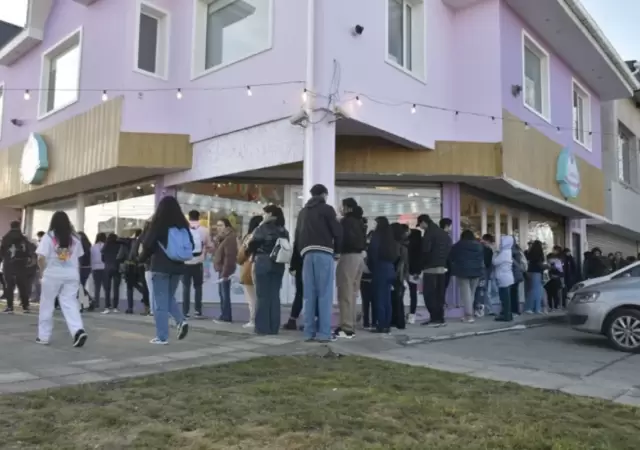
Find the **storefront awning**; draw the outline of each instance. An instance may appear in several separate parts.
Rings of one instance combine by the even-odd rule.
[[[497,178],[478,180],[468,183],[476,187],[519,202],[569,218],[583,218],[595,220],[602,224],[611,224],[612,222],[604,216],[600,216],[567,201],[562,200],[550,194],[527,185],[509,177],[499,177]]]

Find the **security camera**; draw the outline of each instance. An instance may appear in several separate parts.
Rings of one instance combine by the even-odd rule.
[[[23,125],[23,121],[22,120],[16,119],[15,118],[10,120],[10,123],[17,127],[21,127]]]
[[[298,125],[296,126],[306,127],[307,124],[309,120],[309,116],[305,110],[300,110],[299,112],[291,116],[289,120],[292,125]]]
[[[352,35],[355,37],[362,35],[364,31],[364,27],[361,25],[358,24],[354,26],[352,30]]]

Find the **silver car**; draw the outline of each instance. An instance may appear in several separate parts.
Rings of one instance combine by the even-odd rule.
[[[589,333],[605,335],[616,350],[627,352],[640,352],[640,278],[628,276],[585,287],[576,291],[569,304],[567,314],[570,325],[576,330]]]

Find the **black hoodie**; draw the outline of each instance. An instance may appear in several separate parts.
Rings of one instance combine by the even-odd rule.
[[[295,236],[295,241],[303,258],[307,251],[318,251],[333,254],[339,254],[342,249],[342,229],[337,219],[336,213],[333,207],[327,204],[325,200],[322,196],[313,196],[306,204],[299,214],[297,221]]]
[[[3,236],[0,248],[0,254],[4,263],[4,271],[20,271],[24,270],[32,265],[32,261],[35,253],[35,245],[18,229],[12,229]]]
[[[366,248],[366,232],[363,226],[363,221],[362,214],[357,214],[354,212],[349,212],[342,218],[340,222],[342,229],[343,237],[341,254],[361,254]]]

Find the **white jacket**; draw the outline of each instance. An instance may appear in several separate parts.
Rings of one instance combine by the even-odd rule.
[[[498,287],[508,287],[514,284],[513,265],[512,248],[514,244],[514,240],[512,236],[501,236],[500,247],[498,252],[494,253],[493,260],[493,266],[494,274]]]

